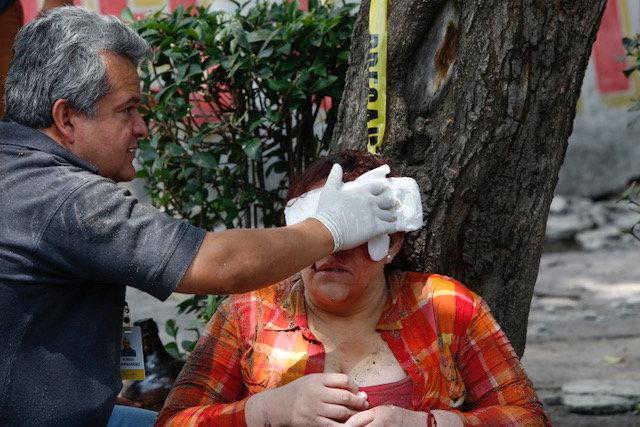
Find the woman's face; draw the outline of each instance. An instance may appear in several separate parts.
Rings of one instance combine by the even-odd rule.
[[[384,266],[390,262],[400,249],[404,239],[403,233],[392,234],[389,250],[389,256],[379,261],[373,261],[369,256],[367,243],[352,249],[340,251],[323,258],[300,271],[305,287],[306,298],[311,298],[314,304],[339,309],[347,309],[357,303],[365,301],[367,296],[374,294],[375,289],[383,288],[386,283],[384,272]],[[310,187],[308,191],[325,185],[323,180]]]
[[[384,266],[387,260],[375,262],[369,257],[367,243],[355,248],[337,252],[319,260],[309,267],[305,268],[301,272],[307,294],[316,305],[328,306],[338,306],[350,304],[361,299],[372,286],[384,286],[385,282],[384,273]]]

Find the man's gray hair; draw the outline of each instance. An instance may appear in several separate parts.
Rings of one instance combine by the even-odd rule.
[[[7,76],[5,94],[6,117],[23,125],[35,128],[45,128],[53,125],[52,108],[57,99],[66,99],[74,109],[90,117],[95,117],[97,101],[110,92],[110,86],[102,53],[109,52],[127,57],[137,66],[140,61],[150,56],[150,48],[147,42],[132,29],[113,16],[105,16],[81,7],[70,6],[51,9],[47,13],[24,26],[17,35],[14,46],[14,57]]]

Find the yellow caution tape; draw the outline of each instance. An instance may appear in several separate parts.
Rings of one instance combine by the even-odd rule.
[[[387,0],[371,0],[369,14],[369,47],[367,60],[368,72],[368,91],[367,114],[368,142],[367,147],[368,151],[374,154],[378,153],[382,145],[385,131],[386,119],[386,82],[387,60]]]

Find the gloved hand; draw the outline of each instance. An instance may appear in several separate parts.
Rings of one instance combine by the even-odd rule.
[[[385,176],[389,170],[386,165],[367,173],[375,176],[380,175],[379,179],[370,180],[347,190],[342,190],[342,167],[338,164],[334,164],[319,197],[318,206],[316,212],[312,217],[322,222],[332,234],[334,242],[334,252],[356,247],[376,236],[384,234],[391,234],[397,231],[396,213],[392,210],[397,202],[391,193],[389,184]]]

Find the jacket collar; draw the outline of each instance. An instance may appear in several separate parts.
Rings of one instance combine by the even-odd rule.
[[[299,273],[286,280],[289,287],[289,291],[284,293],[282,301],[275,300],[274,309],[270,317],[266,320],[264,328],[267,330],[280,331],[285,331],[299,329],[306,331],[308,330],[308,322],[304,297],[304,285]],[[398,295],[403,281],[404,273],[393,273],[388,280],[388,284],[390,288],[384,308],[375,330],[395,330],[402,329],[402,320],[407,314],[401,310]]]
[[[69,163],[75,166],[97,174],[99,169],[90,163],[82,159],[63,147],[55,141],[39,130],[22,125],[7,119],[3,119],[0,123],[0,145],[12,145],[32,150],[36,150],[60,157]]]

